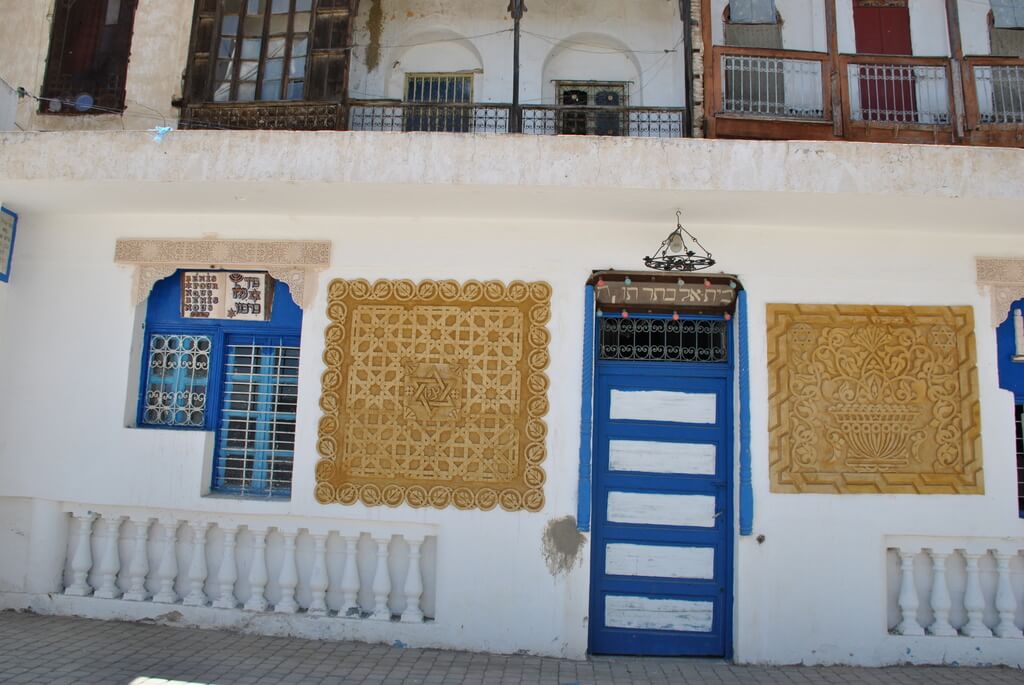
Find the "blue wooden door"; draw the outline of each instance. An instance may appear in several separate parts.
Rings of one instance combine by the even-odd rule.
[[[718,330],[720,344],[710,361],[622,361],[623,354],[602,354],[600,334],[594,398],[593,515],[591,578],[590,652],[607,654],[731,656],[732,524],[732,365],[729,359],[729,327],[724,321],[707,322]],[[652,346],[645,344],[640,351],[650,358]]]

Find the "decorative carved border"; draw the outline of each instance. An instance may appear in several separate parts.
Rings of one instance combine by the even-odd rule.
[[[334,279],[329,286],[327,311],[330,322],[325,332],[326,341],[320,405],[323,412],[318,431],[318,450],[321,458],[316,467],[316,500],[322,504],[353,504],[424,507],[493,510],[497,505],[508,511],[540,511],[544,505],[543,485],[547,477],[541,465],[546,457],[547,401],[550,334],[546,326],[550,318],[551,286],[545,282],[451,281],[380,280],[376,281]],[[518,439],[518,464],[508,478],[480,480],[465,476],[450,478],[359,476],[352,473],[352,461],[365,459],[365,455],[354,455],[346,435],[363,429],[356,412],[350,411],[350,394],[369,377],[364,339],[356,325],[367,309],[392,308],[399,319],[402,311],[453,309],[470,314],[481,311],[508,310],[521,317],[520,347],[516,364],[518,379],[514,395],[518,397],[514,424]],[[438,420],[393,413],[400,431],[416,425],[425,433],[432,433],[431,425],[465,428],[475,419],[459,415],[461,408],[455,407],[455,416],[444,411]],[[470,348],[481,341],[463,338],[452,340],[451,363],[440,363],[434,359],[411,359],[417,365],[455,367],[476,360]],[[389,410],[377,409],[374,419],[390,418]],[[387,329],[375,334],[380,342],[387,339]],[[381,398],[395,399],[382,389]],[[493,417],[483,416],[485,426]],[[426,357],[438,356],[433,352],[426,352]]]
[[[315,295],[316,274],[331,264],[331,241],[186,239],[117,239],[114,263],[135,266],[134,304],[145,302],[155,282],[172,275],[178,268],[216,268],[259,269],[268,271],[272,277],[288,285],[293,299],[300,308],[308,307]]]
[[[1024,258],[976,258],[978,287],[984,295],[987,291],[991,301],[992,325],[996,328],[1005,321],[1010,312],[1010,307],[1013,302],[1024,297]]]

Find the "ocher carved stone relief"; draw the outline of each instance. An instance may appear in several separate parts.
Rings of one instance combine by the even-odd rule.
[[[773,493],[936,493],[983,494],[979,407],[973,315],[970,307],[838,306],[769,304],[767,309],[769,378],[770,483]]]
[[[377,282],[336,280],[330,284],[321,405],[316,497],[320,503],[363,504],[470,509],[540,510],[543,506],[544,470],[548,379],[544,372],[549,362],[550,285],[542,282],[525,283],[383,280]]]

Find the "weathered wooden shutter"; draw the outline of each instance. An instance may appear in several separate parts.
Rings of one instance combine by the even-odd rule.
[[[183,95],[185,101],[194,104],[205,102],[210,98],[209,88],[217,24],[219,0],[196,0],[188,64]]]
[[[318,0],[314,12],[313,40],[305,100],[310,101],[328,101],[337,102],[345,100],[348,76],[349,45],[351,38],[351,17],[358,0]]]

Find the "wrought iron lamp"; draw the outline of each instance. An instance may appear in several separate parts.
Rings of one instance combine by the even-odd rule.
[[[716,263],[711,254],[700,244],[699,240],[681,225],[681,211],[677,211],[677,227],[663,242],[654,256],[644,256],[644,262],[647,267],[665,271],[675,271],[692,272],[702,270],[712,266]],[[684,235],[692,241],[693,247],[688,244]],[[698,254],[694,248],[698,249],[704,254]]]

